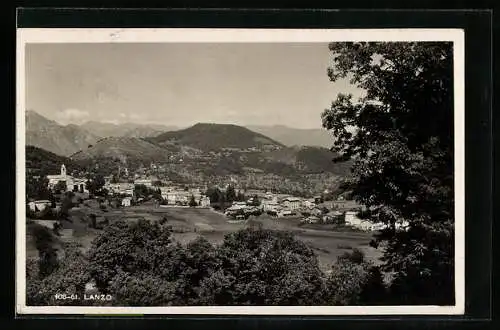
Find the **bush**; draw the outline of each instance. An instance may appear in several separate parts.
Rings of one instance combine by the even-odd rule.
[[[349,246],[348,248],[353,250],[352,251],[351,253],[347,252],[337,258],[340,260],[347,260],[356,264],[360,264],[364,262],[364,259],[365,257],[363,252],[357,248],[353,248]]]
[[[55,222],[53,225],[53,233],[58,236],[60,236],[60,232],[59,231],[62,227],[62,226],[59,222]]]
[[[380,271],[365,260],[359,250],[338,258],[327,278],[320,269],[317,258],[313,250],[290,233],[263,229],[257,225],[226,235],[220,245],[214,246],[201,236],[185,245],[171,242],[172,229],[163,220],[152,222],[142,219],[135,223],[130,223],[120,220],[106,226],[103,232],[93,241],[87,257],[69,252],[65,258],[72,258],[44,276],[46,281],[34,271],[29,271],[30,278],[34,278],[28,291],[32,302],[48,304],[53,302],[43,298],[51,286],[67,292],[81,292],[88,281],[95,281],[100,294],[113,294],[113,306],[169,306],[222,305],[340,305],[372,303],[384,295],[385,289]]]
[[[386,297],[386,289],[379,268],[365,261],[363,252],[355,248],[353,251],[338,257],[336,264],[333,265],[332,270],[327,280],[328,292],[329,297],[327,301],[332,305],[365,305],[384,304]]]
[[[248,228],[226,236],[222,244],[217,250],[217,257],[222,266],[203,281],[201,294],[202,303],[212,305],[309,305],[322,304],[324,300],[324,283],[317,259],[313,251],[303,243],[295,239],[290,233],[259,229]]]
[[[38,261],[39,275],[41,279],[51,274],[58,266],[57,254],[56,250],[53,246],[55,242],[54,236],[48,228],[41,226],[37,225],[33,227],[32,233],[34,237],[35,241],[35,245],[38,252]]]
[[[89,270],[90,274],[95,280],[97,286],[101,292],[108,293],[110,283],[120,270],[132,274],[145,269],[153,269],[159,266],[165,258],[166,249],[170,242],[170,230],[162,226],[157,222],[151,223],[142,219],[135,223],[128,223],[122,220],[116,221],[112,224],[105,227],[104,232],[93,241],[89,253]]]
[[[46,306],[63,305],[79,305],[86,303],[82,300],[75,301],[71,300],[58,300],[54,298],[55,293],[70,295],[77,294],[82,298],[85,290],[85,284],[91,280],[87,268],[87,260],[76,247],[68,246],[64,250],[64,258],[62,259],[58,268],[45,277],[36,275],[36,268],[31,260],[28,266],[30,270],[27,277],[27,305],[42,305]]]

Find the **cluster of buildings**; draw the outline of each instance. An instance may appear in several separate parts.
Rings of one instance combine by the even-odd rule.
[[[361,207],[353,201],[341,200],[324,202],[320,196],[312,198],[304,198],[283,194],[276,194],[262,190],[246,190],[241,192],[249,198],[245,201],[236,201],[224,211],[228,217],[239,218],[245,218],[249,215],[253,214],[257,215],[263,213],[282,218],[290,217],[301,218],[302,223],[333,223],[344,224],[365,231],[374,231],[383,229],[387,226],[382,223],[375,223],[361,219],[356,216]],[[125,183],[113,183],[107,178],[104,188],[113,194],[122,196],[121,205],[126,207],[131,206],[134,199],[134,190],[137,185],[142,185],[152,189],[160,189],[162,200],[162,205],[183,206],[188,206],[193,198],[198,207],[210,207],[210,198],[202,193],[201,188],[189,188],[179,187],[174,185],[155,187],[153,179],[145,177],[137,177],[133,182]],[[59,174],[47,175],[49,188],[53,188],[61,182],[65,183],[66,191],[88,193],[86,186],[86,179],[73,177],[67,174],[65,165],[63,163]],[[34,211],[40,211],[50,206],[50,201],[43,200],[41,201],[30,201],[27,206]],[[397,229],[404,229],[408,227],[407,221],[395,225]]]
[[[229,217],[242,219],[251,214],[258,212],[264,213],[281,218],[293,217],[294,218],[301,218],[301,223],[324,223],[343,224],[364,231],[377,231],[386,228],[386,224],[379,222],[376,223],[361,219],[356,215],[363,208],[354,201],[346,200],[324,201],[319,197],[309,199],[286,195],[274,194],[268,192],[250,191],[246,191],[245,195],[255,196],[259,199],[259,203],[257,207],[252,197],[244,202],[238,201],[233,203],[224,213]],[[408,225],[407,221],[395,224],[397,230],[407,229]]]
[[[134,193],[134,187],[135,187],[134,183],[106,183],[104,187],[106,189],[111,193],[114,194],[133,197]]]
[[[236,213],[241,213],[241,209],[246,214],[259,211],[278,217],[288,217],[299,216],[305,212],[309,213],[317,211],[319,216],[324,212],[319,208],[322,201],[319,197],[308,199],[282,194],[274,194],[270,192],[266,192],[255,190],[248,190],[244,192],[245,196],[251,196],[248,200],[243,202],[239,201],[234,202],[226,211],[225,213],[230,216],[234,215]],[[253,199],[255,198],[259,201],[257,202]]]
[[[161,195],[163,200],[166,201],[167,205],[188,205],[192,197],[197,205],[201,207],[210,207],[210,201],[209,197],[204,195],[199,188],[182,189],[177,187],[160,187]]]
[[[153,183],[154,181],[150,178],[137,178],[131,183],[107,183],[105,187],[107,189],[112,193],[126,196],[122,202],[122,206],[130,206],[130,202],[134,195],[135,186],[142,185],[151,189],[159,189],[161,193],[161,196],[165,204],[163,205],[168,205],[187,206],[193,197],[197,205],[201,207],[210,207],[210,198],[204,195],[199,188],[194,188],[186,189],[172,185],[170,186],[164,186],[156,187]]]

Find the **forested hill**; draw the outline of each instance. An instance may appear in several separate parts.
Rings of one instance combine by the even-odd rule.
[[[57,155],[49,151],[33,146],[29,145],[25,147],[25,152],[26,160],[25,164],[27,173],[34,175],[60,174],[61,165],[64,164],[66,167],[68,173],[72,173],[74,171],[79,171],[83,170],[81,166],[67,157]]]
[[[168,144],[174,144],[183,145],[202,150],[202,151],[217,150],[228,148],[245,149],[254,147],[259,148],[269,147],[274,148],[282,148],[282,144],[268,137],[237,125],[225,124],[199,123],[188,128],[176,131],[166,132],[148,140],[161,145]]]
[[[144,139],[131,137],[108,137],[100,140],[94,144],[83,150],[71,155],[71,159],[78,161],[86,160],[90,159],[109,158],[121,160],[125,165],[128,160],[140,160],[145,162],[156,161],[163,161],[167,160],[167,150],[159,146],[149,142]]]

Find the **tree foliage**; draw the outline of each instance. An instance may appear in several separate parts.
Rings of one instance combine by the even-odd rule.
[[[101,292],[107,293],[111,282],[120,272],[131,274],[143,271],[150,271],[156,268],[166,257],[165,253],[167,247],[170,242],[170,231],[156,222],[152,224],[145,220],[141,220],[130,224],[122,220],[117,221],[105,227],[104,232],[94,240],[88,254],[89,258],[89,262],[88,269],[92,278],[94,278],[97,286]]]
[[[55,268],[47,274],[41,274],[41,264],[29,259],[27,265],[27,297],[29,305],[58,305],[71,304],[75,305],[154,306],[239,305],[321,305],[364,304],[371,299],[375,301],[384,294],[384,287],[377,269],[365,261],[362,253],[352,253],[339,258],[328,278],[319,268],[318,261],[313,250],[304,243],[295,239],[291,233],[264,229],[260,226],[254,226],[226,235],[221,245],[213,245],[201,236],[185,244],[171,241],[171,228],[164,223],[141,220],[136,222],[117,221],[108,225],[94,241],[89,252],[83,255],[76,246],[65,246],[60,260]],[[54,293],[84,295],[87,283],[96,283],[97,294],[110,294],[113,298],[108,302],[98,302],[63,300],[55,300]],[[46,239],[40,241],[40,250],[48,244]]]
[[[31,231],[34,238],[36,248],[38,252],[38,273],[40,278],[43,278],[51,274],[59,265],[57,258],[57,249],[53,246],[55,246],[55,239],[53,235],[49,229],[43,226],[37,225],[33,225]]]
[[[161,188],[152,188],[147,186],[143,184],[136,184],[134,187],[134,195],[138,198],[147,198],[151,197],[157,200],[162,200],[161,192]]]
[[[104,196],[105,189],[104,188],[105,183],[105,179],[103,175],[101,174],[93,174],[88,180],[86,183],[86,187],[90,194],[98,196]]]
[[[254,206],[260,206],[261,204],[261,202],[258,196],[257,195],[253,195],[251,198],[251,202],[250,200],[249,205]]]
[[[316,256],[310,248],[303,243],[295,239],[290,233],[277,231],[250,228],[226,235],[222,244],[217,250],[217,257],[222,266],[203,281],[201,296],[204,304],[217,305],[300,305],[319,304],[323,302],[324,284]]]
[[[394,290],[400,298],[398,303],[421,304],[435,303],[446,304],[453,303],[453,140],[453,52],[452,43],[442,42],[420,42],[364,43],[341,42],[329,44],[333,57],[333,66],[327,71],[331,81],[349,77],[351,83],[365,90],[366,94],[358,100],[353,100],[352,96],[339,94],[329,109],[322,114],[323,126],[332,131],[336,138],[332,150],[340,154],[339,160],[353,159],[352,175],[346,185],[353,197],[368,208],[365,217],[390,224],[389,228],[377,236],[375,244],[381,243],[385,246],[383,270],[395,273]],[[405,220],[411,225],[407,231],[397,231],[395,223]]]
[[[223,194],[222,193],[217,187],[212,187],[208,189],[207,189],[206,193],[204,194],[210,198],[211,203],[218,203],[220,199],[221,199]]]
[[[214,246],[203,238],[199,238],[185,245],[170,242],[170,229],[157,223],[142,221],[132,225],[119,221],[107,227],[93,244],[89,256],[88,270],[95,280],[101,292],[112,293],[118,303],[130,306],[173,305],[272,305],[319,304],[324,301],[325,283],[315,255],[311,249],[288,233],[258,229],[249,229],[227,235],[220,246]]]
[[[57,305],[80,305],[85,303],[82,299],[85,292],[85,285],[91,280],[87,269],[87,261],[84,255],[79,251],[77,247],[71,246],[64,247],[64,256],[59,263],[60,265],[56,270],[46,277],[42,279],[39,283],[38,291],[35,296],[35,301],[39,304],[52,306]],[[68,296],[73,295],[78,295],[81,299],[77,301],[71,300],[56,299],[55,294],[60,294]]]
[[[198,203],[196,201],[194,196],[192,194],[191,196],[188,204],[190,207],[194,207],[198,205]]]
[[[384,305],[387,301],[387,294],[382,275],[379,268],[366,260],[363,252],[355,248],[352,252],[347,252],[337,258],[337,262],[333,266],[327,280],[327,286],[328,296],[327,303],[330,305]]]
[[[34,177],[30,175],[26,175],[26,194],[27,198],[38,200],[52,200],[53,196],[52,192],[48,188],[48,179],[45,177]]]
[[[74,205],[73,200],[73,196],[75,195],[71,192],[67,192],[64,196],[61,204],[60,215],[60,217],[64,219],[68,219],[69,217],[69,212]]]
[[[225,195],[225,200],[230,203],[231,203],[237,199],[236,191],[232,185],[229,185],[226,190]]]

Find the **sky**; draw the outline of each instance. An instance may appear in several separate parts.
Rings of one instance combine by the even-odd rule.
[[[100,43],[92,44],[72,43],[68,44],[27,44],[26,49],[26,108],[62,124],[80,124],[90,120],[117,123],[133,122],[146,124],[151,123],[186,127],[199,122],[228,123],[239,125],[282,125],[299,128],[321,128],[321,113],[328,108],[338,93],[351,93],[358,97],[361,91],[347,81],[330,82],[326,72],[332,57],[326,43],[165,43],[148,44]]]

